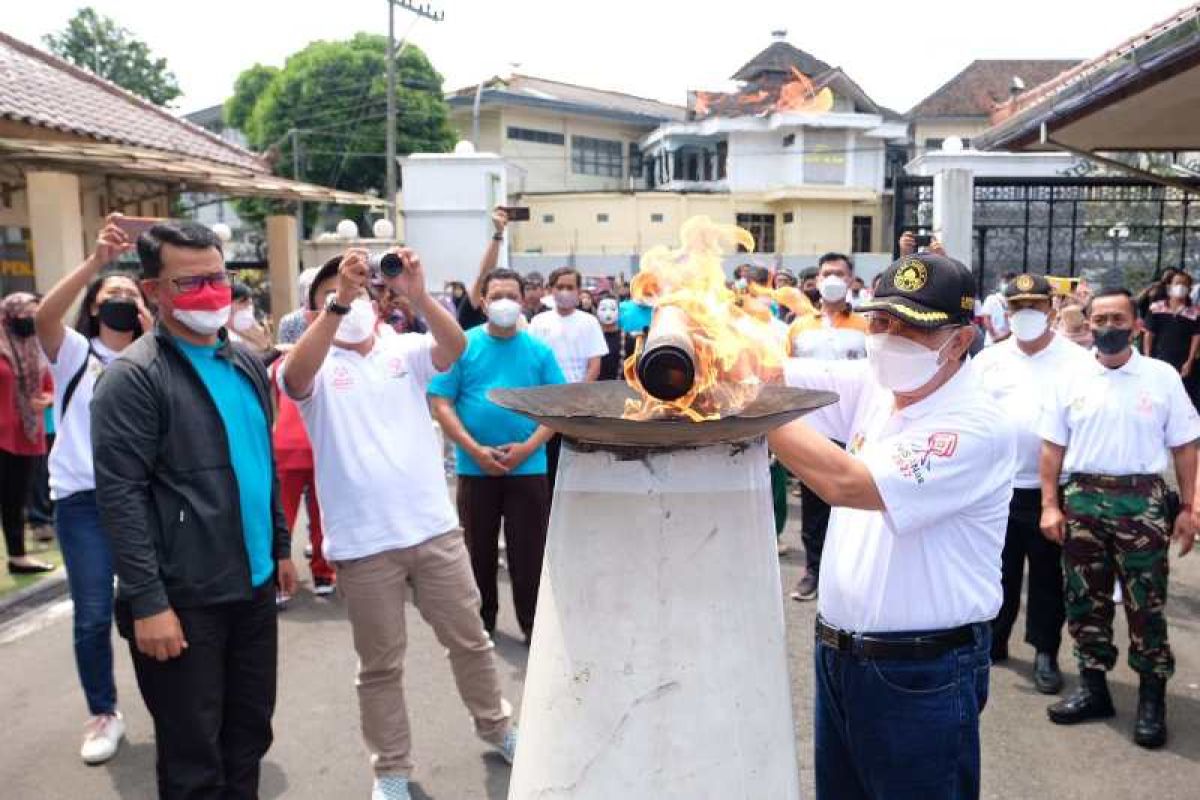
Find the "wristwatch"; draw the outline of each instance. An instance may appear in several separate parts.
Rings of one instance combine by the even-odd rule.
[[[350,306],[337,303],[336,296],[332,294],[327,298],[324,309],[328,312],[340,316],[346,316],[351,310]]]
[[[495,241],[503,241],[504,237],[502,232],[497,232],[493,234],[492,239]]]

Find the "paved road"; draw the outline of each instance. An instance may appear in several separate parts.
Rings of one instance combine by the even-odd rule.
[[[1193,556],[1178,564],[1172,579],[1171,634],[1179,662],[1177,678],[1170,684],[1172,737],[1167,749],[1153,754],[1135,748],[1128,740],[1137,678],[1122,664],[1112,677],[1120,714],[1115,721],[1069,730],[1054,727],[1044,719],[1045,698],[1033,692],[1028,676],[1032,652],[1016,644],[1011,665],[993,670],[991,701],[984,717],[984,796],[990,798],[1072,798],[1197,797],[1200,769],[1200,557]],[[141,800],[154,797],[152,728],[136,690],[126,651],[118,647],[118,682],[129,727],[128,741],[117,759],[101,768],[85,768],[77,759],[78,735],[84,709],[74,672],[70,646],[70,605],[65,601],[0,629],[0,705],[6,730],[0,750],[0,797],[16,800],[57,800],[69,798]],[[276,718],[276,743],[263,766],[263,798],[367,798],[371,781],[358,731],[353,679],[355,662],[340,601],[317,601],[304,591],[282,618],[280,703]],[[448,666],[429,630],[414,612],[411,616],[406,682],[413,721],[417,769],[414,797],[441,800],[499,800],[506,796],[508,768],[473,737],[465,712],[455,696]],[[811,631],[815,607],[784,599],[791,654],[798,756],[806,798],[811,796]],[[502,612],[497,648],[506,693],[513,701],[520,699],[526,655],[507,607]],[[782,560],[785,587],[799,578],[802,558],[796,553]],[[798,542],[794,527],[787,540]]]

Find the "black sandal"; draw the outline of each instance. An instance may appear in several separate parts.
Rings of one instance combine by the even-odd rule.
[[[43,562],[34,562],[30,564],[16,564],[9,560],[7,567],[10,575],[25,575],[46,573],[51,572],[57,569],[55,565]]]

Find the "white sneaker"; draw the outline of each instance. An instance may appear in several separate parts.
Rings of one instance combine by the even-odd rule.
[[[83,742],[80,753],[81,757],[85,764],[96,765],[106,762],[115,755],[124,736],[125,730],[123,719],[118,711],[111,714],[97,715],[86,722]]]
[[[381,776],[375,778],[371,800],[411,800],[408,778],[401,776]]]

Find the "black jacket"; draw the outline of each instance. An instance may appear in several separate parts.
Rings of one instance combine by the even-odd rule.
[[[161,324],[152,335],[142,336],[106,368],[96,386],[91,412],[97,500],[102,524],[112,541],[118,584],[118,601],[130,604],[134,618],[141,619],[172,607],[184,608],[250,599],[252,590],[249,561],[243,535],[238,485],[232,464],[227,437],[219,411],[197,371]],[[218,356],[229,360],[252,382],[270,427],[272,416],[269,377],[258,358],[239,345],[229,343],[223,330]],[[273,474],[272,505],[275,559],[290,557],[289,535],[280,504],[278,480]]]

